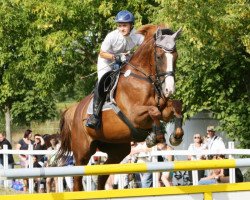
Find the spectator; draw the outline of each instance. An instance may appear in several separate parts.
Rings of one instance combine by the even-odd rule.
[[[0,133],[0,150],[3,149],[3,145],[7,145],[8,147],[8,149],[12,149],[12,146],[9,141],[5,138],[5,134],[4,133]],[[8,168],[13,168],[14,164],[13,154],[12,156],[12,154],[8,154]],[[3,168],[4,164],[3,158],[3,154],[0,154],[0,169]],[[3,183],[2,179],[1,181],[0,179],[0,185],[4,184]]]
[[[44,179],[42,178],[37,177],[35,178],[34,179],[35,187],[35,191],[41,193],[45,192],[44,191]],[[39,161],[38,159],[38,155],[33,155],[33,168],[42,168],[42,166]]]
[[[131,174],[126,174],[123,176],[122,176],[119,174],[115,174],[113,178],[113,189],[118,189],[118,187],[119,179],[122,178],[122,180],[124,183],[124,188],[133,188],[131,187],[135,188],[138,187],[134,181],[135,181],[135,177],[133,173]],[[120,163],[122,164],[129,163],[134,163],[134,162],[136,158],[132,155],[131,154],[127,155]],[[132,153],[135,146],[136,148],[136,142],[131,141],[133,142],[130,143],[131,147],[131,148]]]
[[[222,138],[221,137],[216,135],[215,132],[214,126],[208,126],[207,129],[207,137],[206,148],[209,150],[223,150],[225,149],[225,145]],[[207,157],[211,158],[209,159],[213,158],[214,155],[211,155]]]
[[[229,169],[224,169],[224,171],[223,176],[219,177],[218,182],[223,183],[229,183]],[[243,175],[240,169],[239,168],[235,168],[235,181],[236,183],[243,182]]]
[[[126,183],[124,188],[139,188],[139,185],[136,180],[135,175],[134,173],[130,173],[132,174],[127,174],[125,178],[125,183]],[[138,143],[133,141],[131,141],[131,153],[126,157],[127,159],[127,163],[137,163],[137,159],[138,160],[137,154],[133,154],[133,152],[135,152],[136,147]]]
[[[146,154],[152,150],[152,149],[147,147],[146,142],[141,142],[137,143],[137,146],[132,149],[134,151],[131,151],[131,155],[138,154],[138,158],[137,163],[140,163],[151,162],[151,157],[150,157]],[[150,172],[148,173],[135,173],[135,177],[137,184],[138,182],[139,187],[143,188],[147,188],[152,187],[152,178],[153,180],[152,173]]]
[[[23,138],[20,140],[19,141],[17,145],[16,144],[16,149],[19,150],[28,150],[29,145],[34,143],[33,142],[31,139],[32,137],[32,131],[29,129],[27,129],[24,134]],[[21,167],[23,168],[27,168],[28,166],[28,156],[26,155],[20,155],[22,154],[19,155],[20,163]],[[24,178],[23,183],[24,184],[23,189],[25,191],[27,191],[28,187],[28,181],[29,180],[25,179]]]
[[[65,167],[70,167],[74,165],[74,159],[72,151],[70,154],[66,154],[61,158],[57,164],[60,167],[64,166]],[[65,177],[64,178],[64,179],[66,183],[67,188],[69,191],[73,191],[73,177],[71,176],[67,176]],[[56,148],[58,148],[59,149],[61,144],[60,140],[57,141],[59,141],[57,145],[56,144]]]
[[[161,173],[160,174],[160,183],[164,185],[165,186],[171,186],[173,185],[172,181],[173,175],[173,171],[165,171]],[[173,155],[170,155],[166,156],[159,156],[158,159],[159,162],[172,162],[174,160],[174,156]],[[173,150],[173,148],[165,143],[165,142],[161,143],[158,143],[157,146],[157,150],[161,150],[159,151],[166,150]]]
[[[58,178],[56,177],[47,177],[46,180],[46,192],[49,193],[52,191],[52,188],[54,184],[55,191],[58,192]],[[58,150],[59,146],[58,145],[59,142],[56,136],[54,135],[50,137],[50,142],[51,146],[46,150]],[[54,155],[49,155],[45,156],[47,157],[47,163],[44,165],[47,167],[51,167],[55,166],[55,161],[54,163],[56,155],[57,154],[52,154]]]
[[[64,176],[66,184],[68,191],[73,191],[73,177],[71,176],[66,176],[65,178]],[[74,160],[73,153],[72,153],[66,157],[66,161],[64,166],[66,167],[70,167],[74,166],[74,162],[75,162]]]
[[[197,183],[200,185],[216,184],[220,178],[220,177],[224,176],[224,170],[222,169],[213,169],[210,174],[211,175],[206,176],[208,177],[201,178],[199,182]],[[218,159],[218,156],[213,156],[213,159]]]
[[[229,169],[224,169],[223,172],[223,176],[218,177],[218,182],[221,183],[229,183]],[[241,170],[239,168],[235,168],[235,181],[236,183],[243,182],[243,176]],[[217,159],[224,159],[224,156],[223,155],[219,155],[218,154]]]
[[[40,134],[35,134],[34,136],[34,140],[33,149],[36,150],[45,150],[45,142],[43,138]],[[42,167],[44,164],[44,155],[37,155],[37,160],[40,164]]]
[[[203,150],[207,149],[206,148],[206,145],[204,144],[200,133],[196,133],[195,135],[194,133],[193,140],[194,142],[189,145],[188,150],[191,151],[197,152]],[[206,157],[202,155],[198,155],[194,156],[192,155],[188,155],[188,160],[201,160],[206,159]],[[204,177],[205,173],[205,171],[203,170],[198,170],[198,180],[199,180]],[[192,181],[192,171],[188,171],[189,175],[190,182],[192,183],[193,179]]]

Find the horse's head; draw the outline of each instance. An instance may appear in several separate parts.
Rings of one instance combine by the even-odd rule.
[[[155,57],[156,72],[157,76],[161,81],[162,85],[162,91],[165,97],[167,97],[174,93],[175,89],[174,70],[175,67],[178,54],[177,54],[175,41],[181,31],[181,29],[174,33],[171,30],[167,29],[157,29],[157,31],[155,35],[155,44],[156,48]]]
[[[140,53],[140,57],[144,56],[144,59],[147,59],[143,67],[145,70],[148,66],[148,72],[150,72],[149,76],[154,79],[154,84],[163,96],[168,97],[175,92],[175,83],[174,74],[176,62],[178,56],[175,41],[182,30],[180,29],[175,33],[169,29],[162,28],[152,25],[147,25],[142,27],[138,32],[145,36],[144,42],[138,50]]]

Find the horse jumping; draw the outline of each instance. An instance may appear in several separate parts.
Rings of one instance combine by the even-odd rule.
[[[113,103],[127,120],[123,120],[113,109],[102,111],[101,117],[102,121],[101,128],[97,130],[86,127],[84,124],[88,116],[87,111],[92,95],[89,95],[72,108],[64,112],[61,121],[61,147],[59,151],[59,156],[72,151],[75,157],[76,165],[86,165],[91,157],[97,149],[108,154],[108,158],[104,164],[111,164],[120,163],[130,152],[130,141],[142,141],[146,139],[152,131],[157,132],[160,124],[160,120],[167,122],[173,118],[177,119],[175,131],[170,138],[171,144],[178,145],[182,140],[183,135],[181,115],[181,102],[168,98],[174,93],[175,87],[174,70],[178,54],[175,45],[175,41],[180,31],[174,32],[168,29],[154,25],[146,25],[137,31],[145,36],[144,42],[138,48],[127,63],[123,65],[119,72],[120,74],[114,96],[115,103]],[[83,189],[82,181],[82,177],[74,177],[74,191],[79,191]],[[102,175],[98,177],[98,189],[104,189],[108,175]],[[156,139],[160,139],[159,134]]]

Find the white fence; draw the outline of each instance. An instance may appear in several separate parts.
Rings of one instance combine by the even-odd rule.
[[[250,155],[250,149],[234,149],[234,145],[233,141],[228,143],[229,149],[222,150],[218,151],[213,151],[205,150],[197,151],[177,150],[161,151],[157,151],[156,148],[153,148],[153,151],[147,153],[139,154],[138,157],[143,157],[147,156],[152,157],[152,162],[157,162],[157,156],[165,156],[170,155],[177,156],[200,155],[209,155],[220,154],[229,155],[229,158],[233,158],[235,154],[236,155]],[[3,155],[4,164],[3,169],[8,169],[8,154],[20,154],[29,155],[28,157],[29,167],[32,168],[33,164],[32,155],[52,155],[56,153],[56,151],[40,150],[32,150],[33,146],[31,144],[28,150],[8,150],[6,145],[4,145],[4,149],[0,150],[0,154],[4,154]],[[92,190],[92,180],[91,176],[85,176],[86,183],[85,190]],[[158,187],[158,179],[159,173],[153,173],[153,187]],[[193,185],[198,185],[198,178],[197,171],[192,171],[193,179]],[[235,183],[235,169],[230,169],[230,183]],[[33,194],[33,178],[29,178],[29,192]],[[63,192],[63,180],[60,176],[58,180],[59,182],[59,192]],[[123,178],[124,175],[119,175],[119,188],[124,188]],[[107,153],[97,152],[94,156],[107,157]],[[4,180],[4,186],[8,188],[8,180]]]

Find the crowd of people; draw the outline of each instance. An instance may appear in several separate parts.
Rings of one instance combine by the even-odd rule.
[[[194,142],[189,146],[188,150],[196,151],[203,150],[209,150],[213,151],[224,150],[225,148],[225,144],[223,141],[222,137],[221,137],[216,134],[215,127],[213,126],[208,126],[207,129],[207,135],[203,137],[200,133],[194,134],[193,138]],[[213,170],[209,170],[207,175],[206,173],[205,175],[205,170],[198,170],[198,184],[201,185],[205,185],[217,183],[228,183],[229,181],[229,170],[227,169],[215,169]],[[188,160],[202,160],[206,159],[210,160],[215,159],[219,160],[222,159],[226,159],[225,155],[221,154],[217,154],[219,155],[210,155],[206,156],[202,155],[191,156],[193,155],[188,156]],[[235,178],[236,182],[243,182],[243,176],[240,169],[236,168]],[[191,183],[193,182],[192,178],[191,171],[189,171],[189,175]]]
[[[60,146],[60,139],[57,134],[51,135],[46,135],[34,134],[34,138],[31,130],[29,129],[24,132],[23,138],[18,141],[16,145],[16,150],[28,150],[29,146],[32,145],[34,150],[58,150]],[[226,148],[222,138],[216,134],[214,126],[208,126],[206,136],[196,132],[193,136],[193,142],[189,145],[188,150],[195,152],[202,150],[222,150]],[[139,163],[152,162],[152,157],[148,156],[148,153],[152,151],[152,148],[148,148],[145,142],[131,142],[131,152],[121,163]],[[198,170],[198,184],[202,185],[206,184],[223,183],[229,182],[229,169],[215,169],[213,170]],[[127,174],[124,178],[124,188],[148,188],[153,186],[153,177],[152,173],[136,173],[132,174]],[[33,167],[41,168],[41,167],[70,166],[74,165],[73,154],[66,158],[61,162],[54,162],[56,153],[51,155],[33,155]],[[58,192],[58,177],[48,177],[46,178],[35,178],[34,181],[35,191],[40,192]],[[166,172],[158,172],[158,186],[173,186],[173,172],[166,171]],[[186,158],[189,160],[223,159],[227,158],[223,155],[202,155],[190,155]],[[110,175],[106,185],[106,189],[114,189],[118,188],[118,175]],[[22,155],[18,155],[20,167],[25,168],[29,167],[28,156],[20,154]],[[3,145],[7,145],[8,149],[12,149],[12,146],[3,133],[0,133],[0,149],[3,149]],[[69,191],[73,191],[73,177],[64,177],[65,188]],[[173,150],[173,148],[165,142],[158,143],[156,147],[158,151]],[[170,155],[168,156],[158,156],[157,161],[159,162],[174,161],[174,156]],[[236,182],[243,182],[243,177],[240,169],[236,167]],[[15,163],[14,159],[12,154],[8,154],[8,168],[13,168]],[[98,157],[94,157],[92,164],[101,164],[105,162],[105,159]],[[29,186],[28,178],[27,179],[22,180],[22,190],[27,191]],[[96,189],[96,183],[97,179],[93,177],[92,189]],[[0,167],[3,168],[3,155],[0,153]],[[192,185],[192,174],[189,170],[189,180]],[[0,184],[4,184],[2,180]]]
[[[47,133],[46,135],[34,134],[33,138],[32,130],[28,129],[24,132],[23,138],[17,142],[15,150],[28,150],[30,146],[33,147],[33,150],[55,150],[55,153],[59,149],[60,145],[60,139],[58,134],[48,135]],[[66,156],[59,162],[55,162],[56,153],[52,154],[46,155],[33,155],[32,158],[33,168],[51,167],[60,166],[72,166],[74,163],[73,159],[73,155]],[[34,178],[34,190],[37,192],[58,192],[58,181],[57,177],[49,177],[45,178]],[[22,168],[28,168],[29,164],[28,155],[19,154],[15,162],[12,154],[8,154],[8,168],[14,168],[15,164],[20,166]],[[10,180],[9,186],[17,190],[28,191],[29,187],[29,182],[27,178],[22,180]],[[10,143],[6,138],[4,133],[0,133],[0,150],[3,149],[3,145],[7,145],[9,149],[14,149]],[[69,191],[73,191],[73,177],[64,177],[64,183],[65,188]],[[4,165],[3,160],[3,154],[0,154],[0,168],[3,168]],[[0,180],[0,185],[3,185],[3,181]]]

